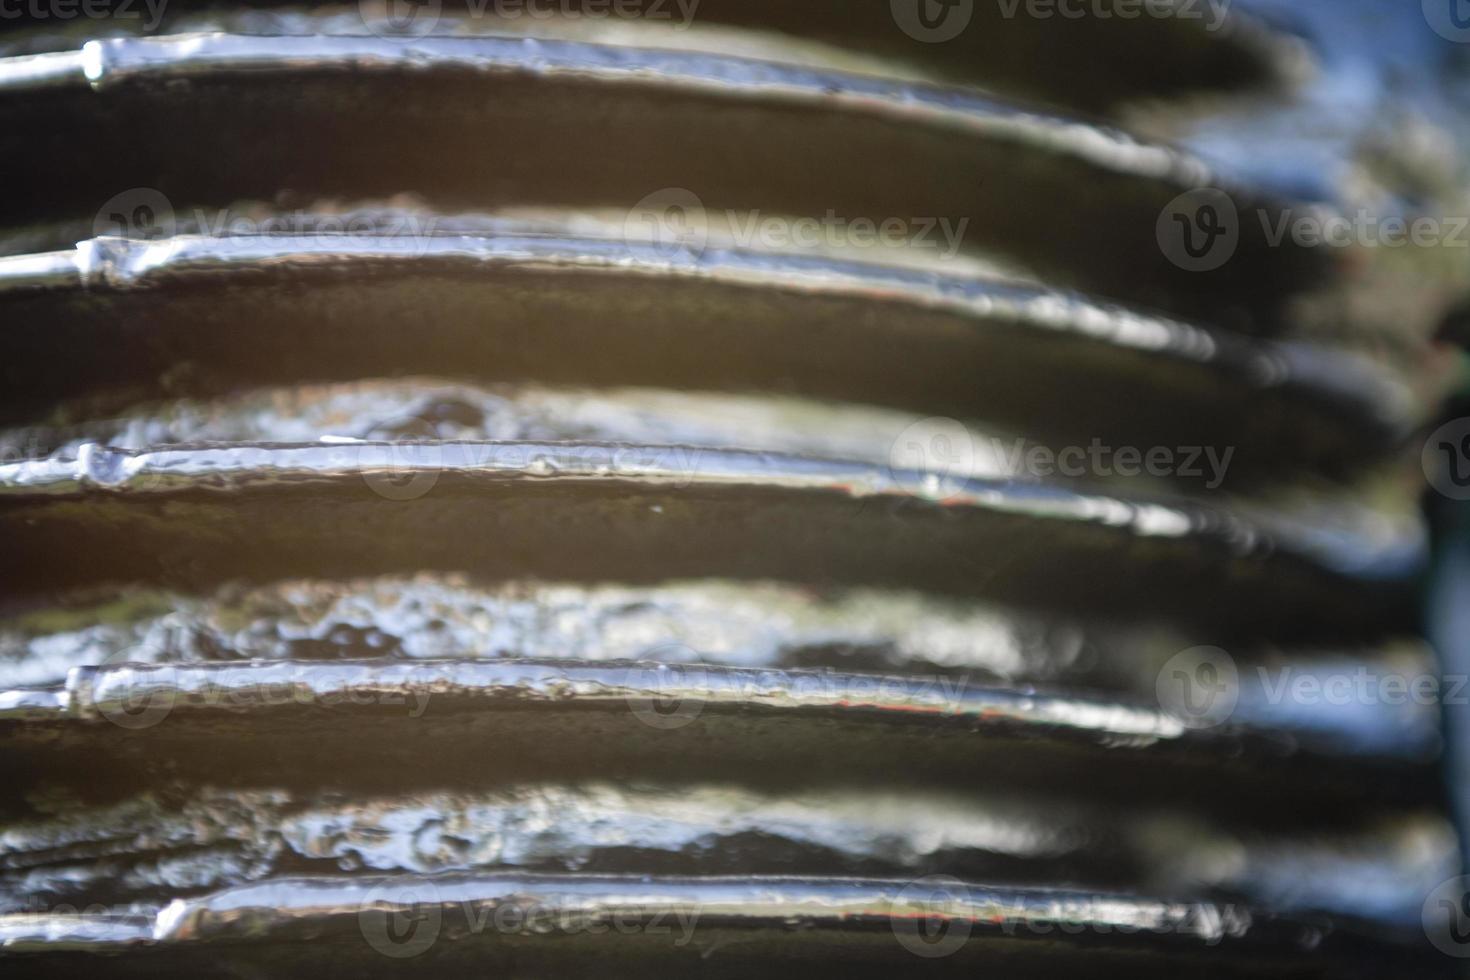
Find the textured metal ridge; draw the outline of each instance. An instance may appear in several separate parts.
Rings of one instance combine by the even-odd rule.
[[[923,905],[905,908],[902,882],[764,880],[724,879],[663,882],[635,879],[592,879],[506,876],[475,879],[431,878],[395,882],[404,892],[416,885],[450,903],[466,900],[479,905],[534,893],[569,902],[592,916],[621,907],[650,915],[668,908],[696,909],[710,917],[742,919],[744,928],[770,928],[797,918],[825,929],[866,922],[885,927],[888,919],[923,912]],[[393,880],[310,878],[224,891],[200,900],[171,903],[151,922],[114,922],[114,929],[78,939],[102,953],[115,943],[176,943],[211,938],[251,938],[301,919],[355,916],[363,903],[393,905],[386,895],[374,902],[371,896]],[[1175,932],[1202,946],[1249,938],[1255,917],[1245,909],[1227,910],[1204,903],[1178,903],[1051,892],[1045,894],[1003,893],[974,886],[975,894],[950,914],[975,926],[1070,921],[1140,931]],[[36,944],[25,933],[25,917],[5,920],[6,946],[22,953]]]
[[[1107,748],[1117,755],[1129,749],[1155,753],[1162,762],[1214,755],[1222,770],[1243,753],[1257,753],[1257,764],[1301,756],[1305,765],[1327,766],[1335,759],[1400,763],[1407,761],[1390,747],[1386,759],[1335,740],[1277,727],[1192,730],[1183,719],[1146,704],[1086,694],[987,686],[956,677],[856,674],[837,671],[770,670],[653,662],[588,665],[563,662],[460,661],[123,665],[72,670],[61,690],[0,692],[0,721],[16,743],[30,741],[29,725],[42,732],[61,727],[82,739],[115,735],[104,723],[151,727],[178,713],[186,724],[193,713],[206,730],[212,715],[240,715],[263,735],[276,723],[287,733],[300,727],[297,717],[324,708],[350,715],[360,707],[392,703],[418,719],[437,701],[448,711],[548,709],[573,713],[589,708],[628,712],[665,701],[680,707],[689,720],[711,713],[773,712],[855,722],[915,726],[982,739],[990,732]]]
[[[95,293],[165,288],[174,280],[248,274],[255,269],[307,272],[372,264],[420,266],[448,263],[474,267],[572,270],[649,279],[687,279],[806,294],[857,297],[949,312],[967,319],[1056,332],[1184,362],[1213,363],[1251,387],[1299,387],[1401,434],[1419,420],[1408,409],[1413,396],[1404,384],[1366,358],[1323,346],[1245,340],[1175,319],[1131,310],[1065,291],[999,281],[987,281],[884,265],[744,250],[716,249],[693,251],[677,245],[588,237],[573,238],[506,234],[492,236],[438,233],[413,237],[268,235],[219,238],[182,236],[169,240],[148,242],[101,238],[78,244],[74,253],[0,257],[0,291],[19,292],[82,288]]]
[[[167,573],[158,559],[186,562],[195,575],[254,574],[287,560],[342,574],[352,559],[383,572],[413,561],[454,570],[498,569],[510,553],[547,575],[601,567],[611,577],[646,576],[660,565],[676,574],[721,568],[710,547],[728,534],[730,516],[764,501],[773,505],[767,525],[748,541],[740,565],[771,574],[783,565],[835,581],[880,582],[911,573],[961,595],[998,588],[1003,595],[1040,587],[1042,569],[1008,558],[1006,582],[987,570],[987,553],[1022,525],[1051,540],[1054,554],[1071,553],[1078,574],[1126,567],[1139,542],[1153,542],[1152,580],[1184,617],[1256,602],[1258,615],[1328,609],[1353,596],[1365,618],[1377,617],[1423,562],[1422,541],[1313,533],[1292,521],[1261,526],[1221,510],[1181,501],[1159,503],[1014,481],[955,481],[951,487],[936,474],[768,453],[609,444],[469,443],[427,442],[181,447],[140,453],[85,444],[78,456],[0,464],[0,522],[12,540],[0,571],[12,583],[105,580],[113,570],[146,577]],[[865,532],[862,540],[812,540],[781,556],[782,526],[793,531],[806,520]],[[1228,569],[1214,594],[1191,601],[1167,584],[1170,570]],[[84,567],[42,569],[47,542],[68,536],[102,558]],[[212,533],[206,536],[152,516],[176,498]],[[604,515],[569,538],[547,508]],[[1160,600],[1096,581],[1097,598],[1147,607]],[[396,501],[373,489],[375,483],[426,482],[430,493]],[[459,541],[425,538],[422,521],[459,523]],[[478,533],[495,533],[510,552],[484,553],[476,544]],[[924,554],[924,541],[960,564],[945,567]],[[293,502],[294,518],[273,518],[274,501]],[[371,519],[373,534],[353,530],[352,520]],[[503,521],[512,506],[522,513],[512,526]],[[630,552],[591,545],[617,541]],[[504,513],[482,510],[493,499]]]
[[[1323,345],[1254,340],[1108,304],[1066,291],[870,261],[711,247],[699,253],[636,240],[501,233],[417,237],[321,236],[179,237],[153,243],[98,238],[67,255],[0,257],[0,301],[15,319],[0,339],[8,416],[109,387],[153,388],[179,364],[200,362],[225,385],[410,372],[520,380],[527,378],[757,390],[770,387],[772,367],[829,396],[977,417],[1066,443],[1093,437],[1235,447],[1238,473],[1257,480],[1288,465],[1337,473],[1391,455],[1428,408],[1395,368]],[[306,284],[342,329],[327,330],[303,313],[295,296]],[[998,357],[1013,364],[1009,379],[977,389],[964,367],[982,369]],[[568,357],[568,349],[606,337],[615,330],[617,358]],[[1163,378],[1195,378],[1164,411],[1153,387]],[[668,309],[616,310],[650,288],[664,290]],[[1074,395],[1065,405],[1047,396],[1047,386],[1066,382]],[[715,342],[731,354],[715,364],[697,356]],[[432,282],[437,314],[424,317],[425,280]],[[282,358],[260,356],[264,339],[291,364],[283,379]],[[840,353],[829,353],[828,339],[846,338]],[[147,331],[147,345],[129,343],[135,331]]]
[[[592,35],[605,40],[626,36],[638,43],[691,45],[711,52],[756,48],[788,60],[834,62],[894,75],[912,74],[955,83],[975,83],[1095,108],[1163,90],[1179,95],[1181,81],[1204,90],[1284,83],[1291,76],[1292,47],[1234,4],[1189,9],[1187,3],[1174,4],[1174,16],[1119,27],[1118,21],[1098,14],[1037,29],[1033,22],[981,6],[966,12],[965,28],[947,44],[934,44],[898,31],[897,13],[887,2],[809,3],[799,9],[777,2],[704,0],[698,4],[649,4],[642,19],[618,24],[594,15],[591,4],[564,3],[564,17],[526,16],[522,11],[450,3],[416,18],[409,28],[413,34],[496,31],[552,39]],[[206,4],[169,4],[148,30],[165,33],[233,32],[277,35],[395,33],[388,11],[367,3],[349,11],[327,3],[301,9],[269,3],[212,8]],[[17,32],[9,51],[44,51],[75,44],[79,36],[126,35],[142,25],[120,22],[102,30]],[[1045,51],[1057,45],[1058,26],[1066,29],[1065,49],[1078,63],[1056,73],[1036,73],[1026,61],[1027,49]],[[1119,44],[1138,44],[1153,57],[1140,60]]]
[[[1178,194],[1209,183],[1229,187],[1242,206],[1257,205],[1274,215],[1291,211],[1278,197],[1237,185],[1195,156],[1163,143],[1138,140],[1114,128],[991,100],[966,90],[936,88],[765,61],[669,51],[499,37],[429,37],[408,41],[368,36],[201,36],[95,40],[69,63],[55,55],[0,59],[0,121],[27,128],[37,114],[67,121],[47,135],[51,167],[30,169],[39,154],[15,148],[18,166],[46,192],[47,211],[26,213],[27,201],[12,202],[12,220],[54,220],[67,209],[93,209],[98,202],[76,194],[85,181],[65,171],[65,159],[89,159],[115,108],[137,101],[142,124],[171,101],[169,79],[188,84],[196,113],[222,98],[236,107],[228,129],[200,117],[198,127],[227,158],[226,140],[248,140],[259,165],[246,172],[190,166],[188,147],[143,141],[162,155],[131,178],[124,169],[115,178],[141,187],[162,177],[193,201],[269,197],[289,169],[298,193],[368,197],[396,194],[439,161],[439,177],[421,190],[441,209],[537,201],[627,208],[662,187],[684,187],[715,207],[808,214],[823,200],[849,213],[969,216],[967,247],[999,250],[1068,284],[1214,316],[1221,292],[1252,276],[1271,304],[1240,323],[1263,335],[1283,332],[1282,291],[1321,285],[1335,270],[1311,249],[1268,247],[1261,227],[1245,224],[1238,258],[1206,283],[1186,275],[1157,252],[1155,228],[1160,209]],[[265,160],[269,141],[254,139],[253,127],[302,109],[298,98],[281,101],[283,85],[298,94],[301,86],[386,87],[354,140],[322,147],[315,174],[286,159]],[[486,164],[483,148],[456,145],[453,132],[431,128],[370,172],[347,166],[352,143],[371,153],[372,136],[427,114],[460,113],[475,112],[520,153],[499,159],[495,184],[473,180]],[[862,179],[851,165],[825,172],[819,182],[793,172],[775,199],[762,190],[748,140],[757,132],[783,144],[798,139],[814,119],[827,120],[836,156],[883,170],[881,180]],[[570,138],[600,129],[598,102],[621,106],[628,122],[611,139],[630,143],[599,155],[608,164],[582,182],[568,182],[540,151],[521,107],[543,101],[538,116],[562,119]],[[978,169],[1016,168],[1029,159],[1049,186],[1023,214],[1003,190],[970,175]],[[652,130],[685,124],[700,135],[675,145]],[[1055,238],[1038,232],[1038,221],[1066,229],[1072,244],[1059,256]],[[504,86],[514,86],[515,103],[494,98]],[[661,157],[635,153],[650,144],[664,147]],[[1103,197],[1082,189],[1102,185],[1113,190]],[[719,152],[689,150],[702,142]],[[324,104],[343,98],[323,91]],[[763,120],[753,131],[751,111]]]

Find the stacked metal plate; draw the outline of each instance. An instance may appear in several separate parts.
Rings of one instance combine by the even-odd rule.
[[[97,2],[71,18],[38,1],[0,35],[0,318],[0,771],[0,956],[6,976],[850,976],[997,971],[1005,977],[1388,977],[1452,975],[1462,923],[1435,901],[1460,868],[1437,777],[1441,681],[1415,628],[1414,584],[1424,559],[1417,438],[1456,365],[1432,335],[1470,280],[1449,216],[1464,211],[1464,48],[1432,11],[1373,3],[741,0],[224,7]]]

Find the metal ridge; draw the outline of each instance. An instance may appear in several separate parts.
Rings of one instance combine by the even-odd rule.
[[[1399,953],[1416,945],[1411,939],[1386,937],[1350,919],[1296,918],[1242,905],[1065,890],[999,887],[947,878],[924,880],[758,876],[742,878],[488,874],[471,876],[299,877],[229,888],[196,899],[177,899],[150,916],[22,914],[0,917],[0,953],[59,952],[111,953],[136,947],[281,942],[328,931],[339,940],[327,946],[340,954],[342,941],[354,941],[374,956],[372,940],[388,914],[415,915],[420,953],[437,942],[470,942],[477,931],[498,942],[572,935],[623,916],[641,923],[678,917],[698,952],[701,926],[711,942],[727,937],[729,932],[771,931],[812,941],[828,934],[876,953],[873,940],[882,939],[895,957],[909,957],[923,920],[938,925],[938,935],[951,934],[950,951],[1010,941],[1046,946],[1057,943],[1084,948],[1094,957],[1141,948],[1187,956],[1207,951],[1216,963],[1242,952],[1307,965],[1366,951]],[[523,915],[518,930],[464,928],[475,912],[491,912],[502,905],[545,913],[544,929],[532,929]],[[385,931],[378,942],[392,945]]]
[[[43,707],[37,692],[0,692],[1,720],[46,721],[61,717],[87,723],[104,722],[133,700],[168,702],[169,709],[248,710],[252,703],[236,701],[236,693],[272,692],[272,698],[253,703],[268,706],[332,704],[331,695],[345,690],[454,699],[514,702],[517,706],[563,705],[574,699],[579,705],[620,707],[653,699],[694,702],[714,710],[751,707],[848,712],[903,719],[924,716],[952,719],[973,730],[1022,726],[1109,743],[1145,746],[1154,741],[1186,739],[1189,727],[1158,709],[1075,695],[979,685],[957,678],[947,680],[825,671],[781,670],[641,662],[587,665],[557,661],[461,661],[203,664],[117,665],[72,669],[62,690],[45,693],[51,702]]]
[[[1391,582],[1415,575],[1425,559],[1423,540],[1376,542],[1346,534],[1314,533],[1285,519],[1265,526],[1198,501],[1136,499],[1026,481],[964,478],[876,464],[732,449],[616,443],[457,441],[372,442],[352,440],[293,445],[273,443],[181,446],[139,451],[84,444],[77,455],[0,463],[0,506],[89,497],[119,501],[195,491],[222,496],[259,490],[339,486],[362,487],[368,479],[411,480],[418,475],[479,485],[617,484],[690,493],[722,487],[823,494],[854,501],[886,500],[952,512],[990,513],[1108,528],[1130,538],[1193,539],[1239,558],[1293,555],[1346,578]]]
[[[646,123],[654,129],[687,120],[712,132],[688,138],[711,149],[684,159],[678,145],[637,172],[653,183],[641,186],[622,148],[609,146],[611,165],[578,184],[540,159],[548,148],[532,144],[491,186],[470,176],[479,151],[454,144],[457,133],[420,128],[404,154],[384,157],[385,166],[330,182],[296,169],[278,179],[303,192],[375,196],[419,189],[455,206],[488,206],[508,199],[628,207],[660,186],[677,184],[721,206],[889,214],[901,206],[911,214],[972,218],[964,243],[1009,254],[1090,289],[1208,316],[1218,315],[1220,297],[1247,281],[1269,295],[1238,291],[1236,301],[1251,301],[1252,315],[1225,321],[1258,334],[1281,332],[1284,294],[1329,282],[1337,271],[1327,256],[1291,243],[1274,249],[1263,230],[1243,224],[1240,255],[1233,264],[1204,277],[1176,268],[1156,246],[1160,209],[1183,192],[1214,184],[1238,203],[1278,215],[1287,207],[1281,194],[1258,191],[1180,148],[1136,138],[1109,126],[995,101],[970,92],[726,56],[505,37],[252,36],[208,34],[91,41],[74,59],[0,58],[0,114],[9,127],[28,128],[28,112],[70,120],[35,144],[15,145],[20,174],[33,171],[52,214],[36,213],[32,200],[13,202],[12,220],[56,219],[56,207],[91,210],[100,205],[86,193],[95,176],[40,169],[25,151],[90,157],[108,119],[143,118],[172,97],[168,80],[187,81],[203,103],[224,96],[211,80],[241,85],[231,128],[199,132],[186,148],[139,168],[119,166],[111,190],[153,182],[169,195],[226,201],[278,191],[274,175],[289,164],[264,151],[252,172],[189,166],[193,152],[242,140],[258,150],[256,108],[280,124],[280,82],[382,84],[404,76],[426,83],[416,91],[404,84],[373,118],[380,127],[423,125],[423,113],[405,114],[417,96],[442,109],[468,96],[452,80],[460,72],[491,85],[518,85],[513,111],[491,96],[474,102],[493,128],[498,107],[509,112],[498,132],[515,141],[526,108],[540,98],[571,127],[591,103],[572,94],[578,88],[667,110]],[[770,115],[769,133],[794,132],[805,114],[830,120],[833,152],[848,157],[826,182],[799,181],[773,196],[754,172],[711,150],[718,141],[746,138],[751,108]],[[1051,209],[1044,216],[1017,214],[1014,199],[986,185],[1012,163],[1013,147],[1035,154],[1037,198]],[[913,180],[939,163],[938,140],[953,145],[943,182]],[[843,177],[865,153],[884,161],[868,182]],[[430,188],[413,185],[432,159],[453,164]],[[1027,223],[1027,218],[1068,230],[1067,248]],[[317,162],[343,156],[351,143],[339,139]],[[1096,182],[1116,192],[1092,198],[1078,188]],[[143,98],[144,112],[130,110],[127,98]],[[1116,249],[1148,262],[1125,264]],[[643,140],[629,126],[619,137]],[[721,127],[721,112],[739,116]],[[216,126],[210,117],[189,126]],[[914,139],[897,139],[906,126]]]
[[[248,279],[253,290],[269,288],[254,276],[309,277],[356,271],[377,277],[447,271],[473,282],[481,273],[525,277],[551,272],[595,281],[618,280],[702,284],[792,300],[826,298],[882,303],[959,318],[977,338],[1015,330],[1017,338],[1035,343],[1054,337],[1105,353],[1129,354],[1165,366],[1198,370],[1246,392],[1266,393],[1316,406],[1311,423],[1354,431],[1346,441],[1366,453],[1397,445],[1421,420],[1426,399],[1405,383],[1398,372],[1358,354],[1318,344],[1257,339],[1133,309],[1068,290],[836,258],[721,247],[700,249],[603,237],[490,232],[472,235],[385,236],[335,235],[176,236],[156,242],[104,237],[79,243],[75,250],[0,258],[0,303],[76,294],[91,297],[121,296],[195,283],[207,288],[221,277]],[[14,320],[6,332],[18,343],[25,330]],[[1294,422],[1298,414],[1284,410],[1276,425]],[[1126,384],[1128,367],[1120,359],[1118,384]],[[24,353],[18,351],[10,360],[13,369]]]
[[[817,771],[800,786],[762,787],[746,781],[661,780],[652,772],[628,785],[597,776],[568,780],[544,774],[488,786],[388,788],[376,793],[286,787],[259,773],[226,786],[140,787],[108,801],[38,804],[0,829],[0,913],[33,912],[89,899],[112,908],[157,903],[284,875],[540,873],[702,875],[740,873],[815,876],[915,876],[939,873],[1022,886],[1054,885],[1245,901],[1275,910],[1359,916],[1410,930],[1420,922],[1422,896],[1456,871],[1454,830],[1433,807],[1290,824],[1220,820],[1189,800],[1092,802],[1072,784],[1034,793],[1016,792],[1003,784],[883,787],[828,781]]]
[[[515,659],[595,666],[636,662],[907,677],[941,693],[956,683],[1080,697],[1192,711],[1158,689],[1168,662],[1206,639],[1173,632],[1148,619],[1126,626],[953,600],[904,591],[864,590],[814,593],[801,584],[706,581],[636,586],[514,582],[485,587],[456,576],[420,576],[341,582],[288,580],[251,588],[229,583],[206,595],[134,589],[44,600],[0,623],[0,690],[54,687],[51,697],[66,698],[63,686],[72,667],[192,663],[375,661],[379,663]],[[1293,669],[1312,675],[1355,670],[1374,677],[1433,677],[1432,655],[1416,641],[1397,640],[1375,647],[1261,649],[1259,643],[1230,644],[1247,666],[1237,674],[1239,693],[1202,721],[1231,720],[1312,740],[1331,741],[1335,751],[1418,760],[1437,757],[1440,741],[1437,710],[1426,702],[1343,714],[1327,706],[1294,708],[1272,702],[1267,677],[1250,668],[1271,655],[1289,657]],[[26,691],[15,691],[14,708],[27,706]]]
[[[1201,10],[1182,0],[1171,3],[1170,16],[1129,24],[1127,35],[1100,16],[1075,25],[1068,43],[1074,60],[1094,60],[1109,85],[1077,86],[1080,64],[1040,76],[1026,70],[1023,52],[1006,50],[1016,44],[1036,46],[1028,21],[980,8],[961,13],[964,23],[951,44],[928,44],[884,1],[845,5],[808,3],[799,11],[787,5],[703,0],[671,31],[655,12],[628,24],[584,17],[577,2],[565,4],[563,16],[554,20],[509,16],[453,2],[423,13],[403,29],[369,4],[350,7],[311,3],[290,5],[269,0],[217,9],[161,8],[148,33],[233,33],[266,35],[343,34],[411,37],[502,32],[547,40],[595,39],[606,42],[719,53],[759,51],[763,57],[790,62],[830,64],[868,73],[921,78],[949,84],[980,85],[1104,111],[1127,97],[1176,90],[1181,82],[1158,64],[1139,65],[1121,43],[1135,35],[1173,44],[1144,43],[1145,49],[1191,64],[1190,89],[1225,90],[1290,83],[1293,47],[1269,26],[1232,4]],[[52,51],[98,35],[127,36],[142,26],[119,22],[109,31],[57,31],[38,25],[11,40],[8,50],[17,53]],[[997,53],[1009,55],[1011,63],[997,66]],[[991,23],[970,24],[974,14]],[[1010,46],[994,40],[1009,34]]]
[[[176,738],[168,721],[188,732],[222,718],[259,736],[311,729],[319,712],[371,722],[388,711],[396,724],[425,725],[463,715],[481,718],[530,711],[577,715],[589,710],[623,714],[657,732],[674,732],[702,718],[734,715],[754,725],[762,715],[788,725],[796,719],[912,729],[932,736],[947,732],[963,741],[987,738],[1041,740],[1060,748],[1103,750],[1111,766],[1120,754],[1189,769],[1208,756],[1224,779],[1242,754],[1270,770],[1326,766],[1330,778],[1362,773],[1362,769],[1339,770],[1346,761],[1396,773],[1384,795],[1390,799],[1420,776],[1435,756],[1399,753],[1400,746],[1360,747],[1298,729],[1272,728],[1260,720],[1201,728],[1155,706],[1105,693],[978,683],[963,678],[642,662],[598,663],[504,659],[496,660],[119,664],[73,668],[58,689],[0,691],[0,722],[20,744],[36,733],[63,731],[84,740],[106,733],[142,733],[164,724],[159,734]]]
[[[904,785],[988,785],[1007,792],[1076,792],[1119,806],[1184,799],[1217,815],[1273,825],[1283,800],[1292,800],[1292,819],[1332,825],[1348,812],[1389,814],[1423,806],[1434,798],[1433,757],[1407,757],[1256,724],[1196,730],[1156,708],[1095,696],[968,684],[962,680],[817,671],[757,670],[646,663],[590,665],[509,661],[129,665],[75,669],[62,689],[7,692],[0,696],[4,775],[13,786],[39,787],[57,767],[86,775],[93,793],[127,793],[160,777],[214,785],[268,777],[285,785],[353,793],[483,782],[491,756],[495,779],[524,779],[553,770],[566,779],[706,779],[769,785],[811,784],[811,767],[854,786],[899,781]]]
[[[0,96],[38,86],[105,90],[113,85],[143,77],[196,77],[212,73],[269,71],[312,72],[349,68],[362,71],[429,71],[441,68],[461,68],[488,73],[531,73],[546,77],[594,78],[637,85],[675,83],[716,94],[742,93],[903,118],[920,118],[955,129],[1034,142],[1102,168],[1172,180],[1191,186],[1209,182],[1213,176],[1204,163],[1177,150],[1132,138],[1119,129],[1105,126],[1079,127],[1077,121],[985,98],[976,92],[884,80],[863,75],[806,69],[795,65],[699,53],[496,36],[402,38],[361,35],[288,35],[267,37],[218,33],[88,40],[78,52],[0,58]]]

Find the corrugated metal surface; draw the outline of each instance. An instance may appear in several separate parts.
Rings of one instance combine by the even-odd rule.
[[[739,3],[355,6],[99,8],[74,18],[34,3],[0,35],[0,149],[7,169],[0,241],[0,744],[0,953],[11,976],[714,975],[1000,971],[1005,976],[1391,977],[1453,975],[1460,858],[1439,782],[1441,677],[1416,625],[1414,592],[1425,562],[1419,443],[1458,365],[1432,337],[1467,285],[1452,216],[1466,210],[1459,38],[1434,12],[1352,4]]]

